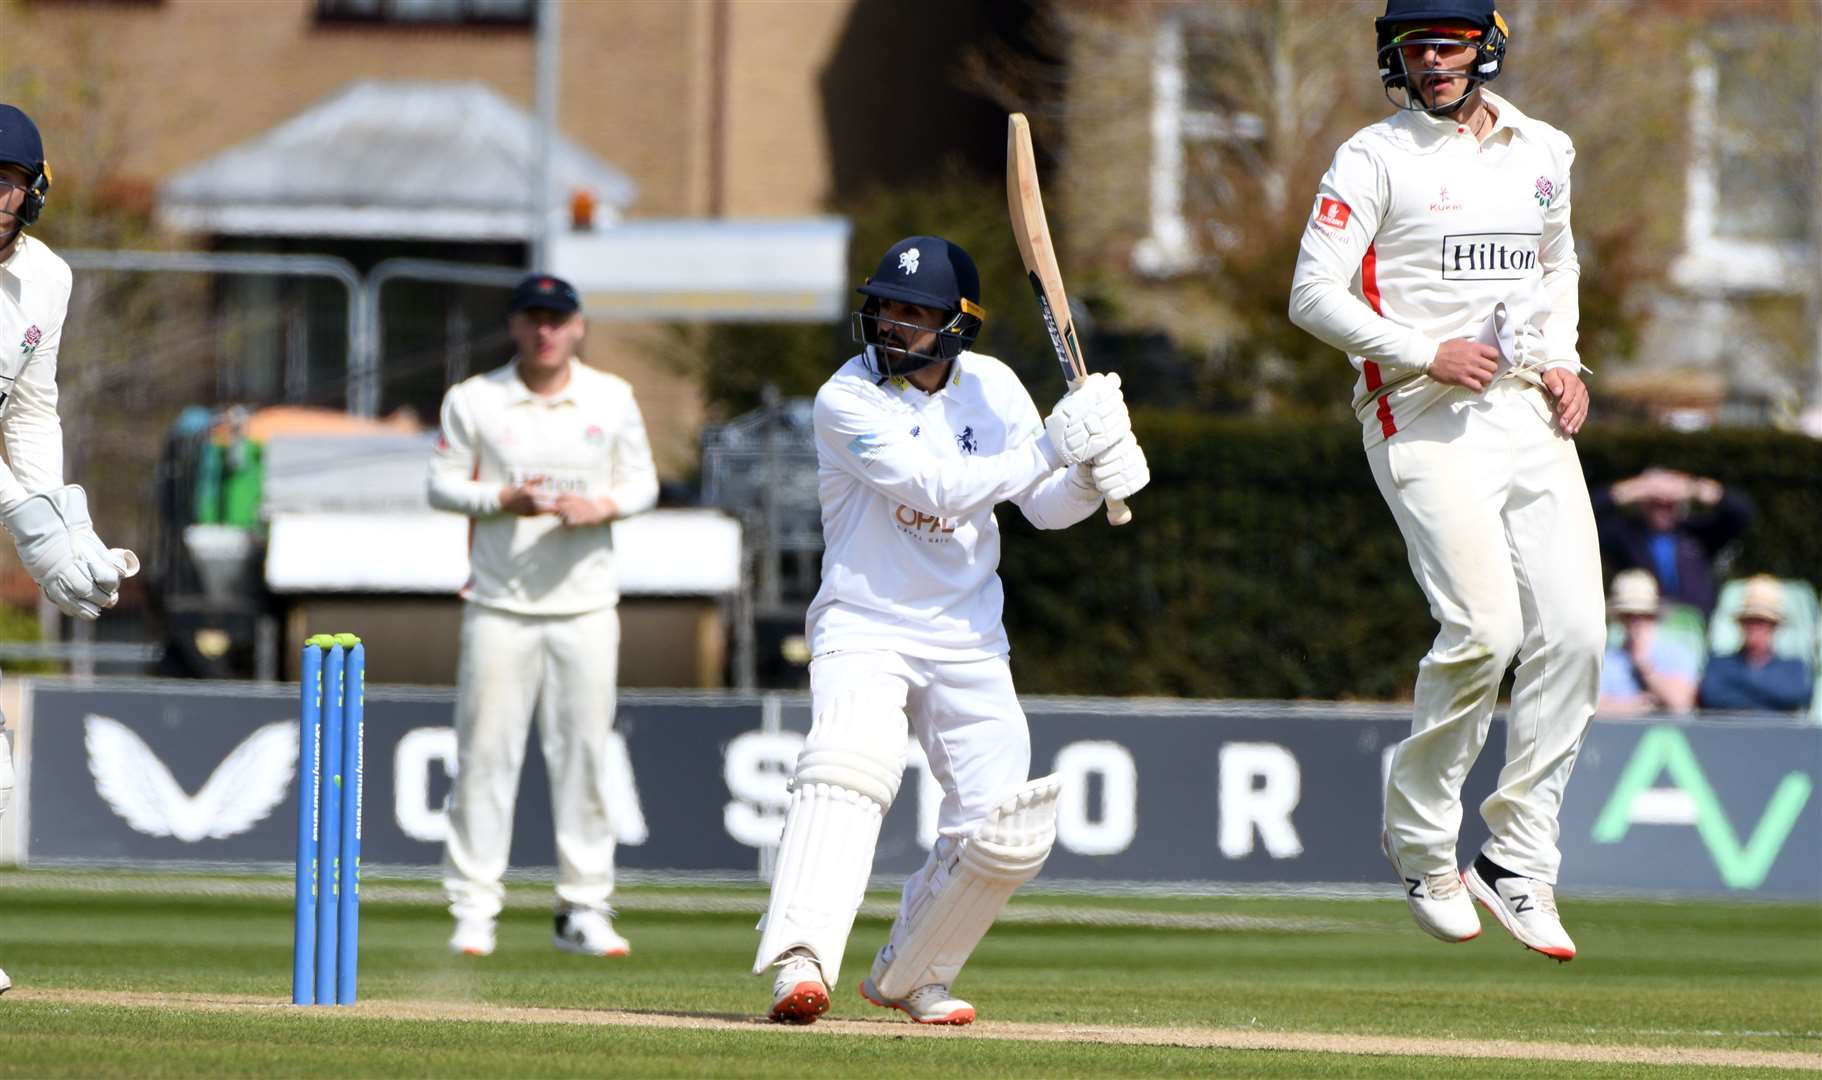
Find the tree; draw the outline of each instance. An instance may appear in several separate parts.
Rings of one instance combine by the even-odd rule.
[[[973,256],[982,277],[982,301],[988,315],[974,350],[998,357],[1015,369],[1041,403],[1062,393],[1060,374],[1010,232],[1003,179],[978,177],[951,161],[936,180],[905,188],[876,188],[835,209],[854,221],[849,278],[857,288],[876,268],[878,259],[900,238],[929,233],[954,241]],[[699,372],[711,410],[724,418],[756,408],[764,386],[774,385],[786,396],[810,396],[845,360],[859,351],[846,322],[839,325],[726,325],[674,327],[667,346],[673,362]],[[856,309],[863,298],[852,294]]]
[[[1103,325],[1130,331],[1160,331],[1174,342],[1194,390],[1190,403],[1215,411],[1345,413],[1351,375],[1334,351],[1293,327],[1285,316],[1292,269],[1317,182],[1345,137],[1390,111],[1376,73],[1372,20],[1384,7],[1368,2],[1311,4],[1284,0],[1204,0],[1167,4],[1065,2],[1057,13],[1071,43],[1061,120],[1069,145],[1058,171],[1066,208],[1059,232],[1072,278],[1102,313]],[[1494,89],[1525,110],[1565,129],[1583,149],[1575,174],[1577,246],[1582,255],[1583,350],[1596,373],[1638,351],[1648,291],[1663,281],[1680,232],[1681,170],[1662,167],[1683,152],[1682,56],[1692,27],[1686,16],[1635,0],[1570,0],[1551,4],[1515,0],[1502,6],[1514,34],[1506,71]],[[1181,250],[1159,254],[1160,227],[1174,219],[1183,231]]]

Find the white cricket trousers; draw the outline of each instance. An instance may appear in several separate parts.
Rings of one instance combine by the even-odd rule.
[[[494,917],[501,911],[520,773],[534,707],[550,784],[558,870],[556,894],[561,907],[605,909],[614,886],[614,835],[608,813],[607,750],[615,709],[619,622],[615,607],[575,616],[523,616],[468,602],[463,615],[456,709],[458,767],[449,802],[444,885],[455,917]]]
[[[3,817],[10,804],[15,781],[15,773],[11,751],[10,737],[4,720],[0,718],[0,817]]]
[[[1495,791],[1480,806],[1491,836],[1482,853],[1511,872],[1554,884],[1559,868],[1558,815],[1569,776],[1597,702],[1605,633],[1604,605],[1596,526],[1574,442],[1556,431],[1544,391],[1507,377],[1480,395],[1448,398],[1412,420],[1406,428],[1367,452],[1372,473],[1404,537],[1411,568],[1441,629],[1418,669],[1412,732],[1393,752],[1385,795],[1385,828],[1405,871],[1424,874],[1456,869],[1462,783],[1485,742],[1499,686],[1515,655],[1518,661],[1507,722],[1505,761]]]
[[[1027,721],[1014,689],[1007,656],[975,661],[942,661],[923,659],[888,651],[865,650],[830,653],[813,660],[810,672],[814,714],[823,696],[860,688],[905,711],[913,734],[925,752],[931,775],[944,792],[938,819],[938,839],[923,867],[905,881],[901,899],[901,913],[891,929],[891,943],[899,945],[909,928],[907,913],[919,907],[940,863],[952,853],[959,840],[971,835],[1006,796],[1028,779],[1031,752]],[[916,789],[901,790],[900,798],[916,798]]]

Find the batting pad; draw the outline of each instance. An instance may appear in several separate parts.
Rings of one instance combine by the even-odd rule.
[[[857,691],[837,694],[814,720],[797,764],[783,836],[775,863],[769,909],[760,924],[762,935],[753,971],[760,975],[787,950],[804,945],[817,955],[826,983],[836,983],[846,945],[868,879],[883,815],[898,793],[904,767],[909,725],[903,710]]]
[[[976,833],[960,842],[953,857],[938,867],[923,900],[908,915],[902,940],[883,956],[884,964],[875,963],[873,985],[887,997],[902,998],[918,987],[934,983],[951,985],[1015,889],[1038,874],[1054,843],[1056,832],[1056,804],[1062,783],[1053,775],[1027,782],[992,811]]]

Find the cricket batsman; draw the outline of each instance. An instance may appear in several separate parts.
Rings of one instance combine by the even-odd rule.
[[[1558,816],[1566,785],[1597,700],[1605,626],[1596,526],[1573,438],[1589,411],[1577,348],[1579,268],[1570,227],[1572,144],[1567,135],[1487,91],[1506,55],[1509,30],[1491,0],[1390,0],[1376,23],[1381,80],[1397,111],[1346,140],[1321,183],[1301,243],[1288,314],[1298,326],[1347,353],[1360,374],[1353,399],[1373,476],[1405,539],[1409,564],[1441,630],[1418,668],[1412,732],[1394,751],[1386,789],[1383,848],[1402,879],[1418,926],[1443,941],[1466,941],[1481,931],[1470,893],[1523,945],[1564,962],[1576,954],[1556,907]],[[1498,688],[1514,657],[1518,661],[1507,720],[1505,766],[1481,811],[1492,837],[1466,870],[1457,870],[1461,786],[1486,737]]]
[[[140,565],[131,550],[106,548],[94,531],[83,487],[64,483],[62,430],[57,409],[56,365],[73,281],[68,264],[24,230],[36,223],[44,207],[52,179],[38,128],[21,109],[0,103],[0,434],[4,437],[6,461],[0,464],[0,522],[12,536],[20,561],[46,596],[64,615],[91,620],[116,603],[122,579],[136,573]],[[0,718],[0,816],[11,801],[14,772],[4,718]],[[0,993],[11,987],[10,978],[0,970]]]
[[[1115,376],[1092,374],[1042,421],[1026,389],[1000,360],[969,351],[985,319],[976,267],[965,250],[937,236],[914,236],[894,244],[859,291],[867,299],[852,321],[862,349],[821,386],[813,408],[825,548],[821,588],[810,608],[812,725],[798,762],[753,973],[776,967],[771,1019],[807,1024],[826,1011],[868,877],[883,815],[899,791],[910,733],[916,736],[943,791],[937,840],[927,862],[904,886],[900,914],[859,989],[864,998],[926,1024],[969,1024],[976,1011],[949,988],[1013,891],[1038,873],[1055,839],[1057,778],[1029,780],[1030,736],[1010,675],[994,506],[1008,499],[1039,529],[1063,529],[1089,517],[1108,498],[1127,498],[1144,487],[1150,477]]]

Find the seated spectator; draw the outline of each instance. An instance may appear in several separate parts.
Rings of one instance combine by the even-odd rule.
[[[1690,644],[1659,632],[1659,592],[1650,572],[1633,568],[1615,575],[1610,594],[1609,611],[1625,627],[1622,643],[1608,648],[1603,664],[1598,712],[1611,715],[1651,712],[1687,712],[1695,705],[1702,656]]]
[[[1748,579],[1737,618],[1743,638],[1740,652],[1712,660],[1700,684],[1700,702],[1703,708],[1722,709],[1793,711],[1807,708],[1812,691],[1811,675],[1802,659],[1777,657],[1773,649],[1773,637],[1784,619],[1783,588],[1778,579],[1764,574]]]
[[[1713,565],[1717,552],[1742,534],[1754,515],[1752,505],[1744,496],[1727,491],[1719,481],[1655,467],[1592,493],[1605,565],[1618,569],[1640,568],[1652,572],[1663,598],[1699,607],[1705,619],[1713,613],[1717,591]]]

